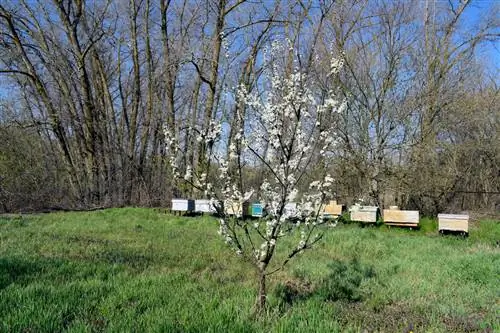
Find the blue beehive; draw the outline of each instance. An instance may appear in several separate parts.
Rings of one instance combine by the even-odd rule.
[[[253,217],[262,217],[264,216],[264,212],[263,205],[260,203],[252,203],[250,208],[251,214],[249,214]]]

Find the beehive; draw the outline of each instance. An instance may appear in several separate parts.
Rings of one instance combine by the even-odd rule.
[[[194,200],[188,199],[183,199],[175,198],[177,199],[172,199],[172,206],[171,211],[174,212],[193,212],[195,209],[195,204]]]
[[[285,203],[283,215],[286,219],[293,219],[298,217],[297,204],[293,202]]]
[[[468,215],[452,214],[438,214],[439,231],[454,231],[463,232],[468,234],[469,230],[468,225],[469,217]]]
[[[343,210],[343,205],[338,205],[336,200],[331,200],[324,208],[323,212],[323,216],[327,218],[335,218],[341,215]]]
[[[204,213],[212,213],[210,214],[216,213],[216,210],[214,206],[212,205],[210,200],[206,199],[199,199],[195,200],[195,212]]]
[[[224,210],[226,215],[234,216],[239,217],[246,217],[250,215],[249,210],[250,206],[248,202],[243,202],[241,205],[240,202],[228,200],[227,199],[224,203]]]
[[[356,209],[351,211],[351,220],[354,221],[368,223],[376,223],[379,215],[379,208],[375,206],[358,206],[360,207]]]
[[[262,204],[257,202],[258,203],[252,203],[250,206],[250,215],[253,217],[263,217],[265,214],[264,208]]]
[[[397,210],[391,209],[387,209],[383,211],[384,223],[388,225],[394,226],[411,227],[418,227],[419,223],[419,211],[403,210],[395,209]]]

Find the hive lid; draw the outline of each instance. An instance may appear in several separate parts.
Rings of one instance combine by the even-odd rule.
[[[469,215],[461,214],[438,214],[438,218],[450,219],[467,220],[469,219]]]
[[[360,212],[376,212],[380,209],[376,206],[361,206],[359,209]]]

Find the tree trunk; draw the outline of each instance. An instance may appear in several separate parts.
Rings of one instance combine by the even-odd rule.
[[[164,60],[163,60],[165,71],[165,90],[166,96],[165,96],[167,103],[166,117],[168,129],[175,135],[176,134],[175,117],[175,87],[177,68],[177,64],[171,60],[171,46],[169,40],[167,13],[172,0],[161,0],[160,3],[162,43],[163,47],[163,54]]]
[[[265,272],[261,271],[259,273],[259,289],[257,298],[256,303],[256,309],[258,313],[260,313],[265,309],[266,305],[267,292],[266,289],[266,276]]]
[[[136,160],[136,143],[138,128],[138,123],[139,111],[142,105],[140,61],[138,34],[138,23],[137,21],[141,4],[140,2],[137,7],[135,0],[130,0],[130,8],[131,12],[130,17],[131,40],[133,73],[133,84],[132,107],[130,117],[129,132],[128,155],[129,166],[128,173],[128,182],[129,180],[126,196],[126,204],[129,205],[134,201],[134,186],[138,178]]]
[[[217,91],[217,87],[219,76],[218,69],[219,71],[219,61],[222,42],[222,34],[225,22],[225,14],[226,0],[219,0],[218,6],[219,12],[216,20],[216,24],[213,36],[213,44],[212,57],[210,63],[209,86],[207,94],[206,104],[204,116],[204,123],[202,131],[206,134],[208,133],[213,116],[213,108],[214,108]],[[200,144],[199,151],[198,170],[201,172],[207,172],[209,163],[205,155],[210,148],[204,140]]]

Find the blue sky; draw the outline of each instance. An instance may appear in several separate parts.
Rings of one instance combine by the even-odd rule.
[[[477,51],[476,56],[487,62],[488,66],[492,72],[492,74],[496,74],[498,83],[500,83],[500,42],[498,41],[494,43],[484,43]],[[500,0],[475,0],[464,14],[467,22],[473,24],[481,23],[482,16],[486,13],[492,12],[494,7],[500,8]],[[497,27],[496,33],[500,34],[500,27]]]

